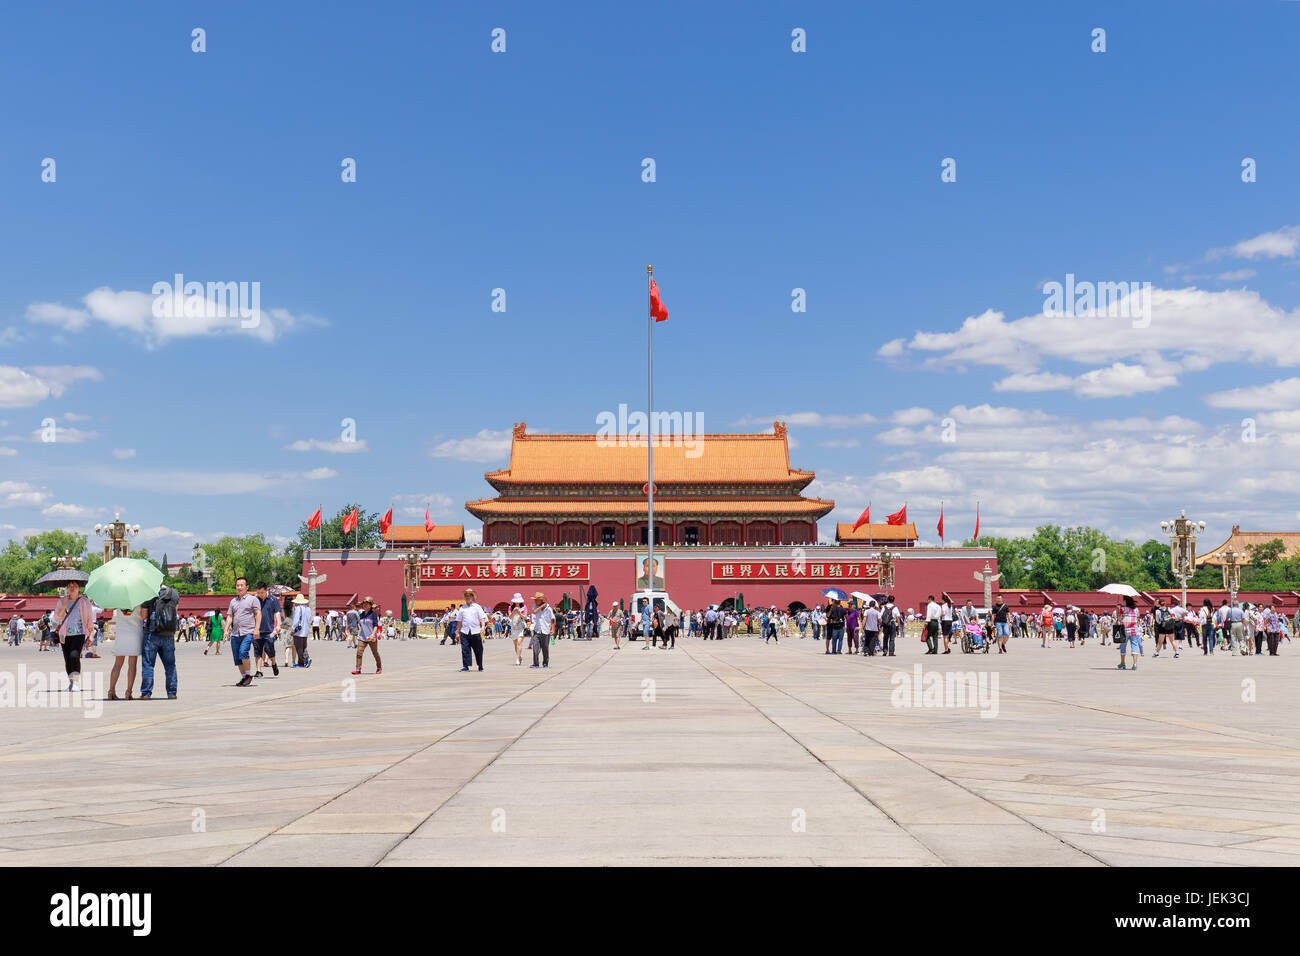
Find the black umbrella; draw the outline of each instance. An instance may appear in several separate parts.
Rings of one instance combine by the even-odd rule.
[[[40,577],[34,584],[39,585],[62,585],[73,582],[84,585],[88,581],[89,573],[72,568],[58,568]]]

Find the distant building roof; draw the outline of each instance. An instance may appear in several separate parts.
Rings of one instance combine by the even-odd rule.
[[[1223,554],[1231,548],[1239,554],[1238,563],[1251,564],[1249,547],[1262,545],[1275,540],[1281,540],[1284,546],[1283,556],[1288,558],[1300,555],[1300,531],[1284,532],[1241,532],[1239,525],[1233,525],[1231,535],[1218,547],[1197,556],[1196,562],[1197,566],[1208,565],[1220,567],[1224,564]]]
[[[459,545],[465,542],[464,528],[463,524],[447,525],[437,525],[430,531],[426,531],[424,524],[418,525],[392,525],[387,532],[383,534],[383,540],[392,544],[407,545],[433,544],[438,545]]]
[[[870,543],[879,542],[883,544],[916,542],[918,538],[915,524],[895,525],[871,523],[862,525],[855,532],[851,523],[836,523],[836,541],[842,543]]]

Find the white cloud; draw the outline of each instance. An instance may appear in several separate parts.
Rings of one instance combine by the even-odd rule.
[[[1249,259],[1264,258],[1294,258],[1300,250],[1300,226],[1287,226],[1275,231],[1263,233],[1252,238],[1240,241],[1231,246],[1214,249],[1208,252],[1206,258],[1210,260],[1228,257]]]
[[[453,499],[445,494],[433,492],[434,493],[397,495],[394,499],[394,504],[401,515],[423,519],[424,512],[427,505],[431,517],[443,515],[456,511],[457,507]]]
[[[771,433],[773,421],[780,421],[791,427],[836,428],[848,428],[875,423],[877,419],[869,413],[850,414],[826,414],[815,412],[797,412],[784,415],[754,416],[747,416],[736,422],[735,427],[750,428],[766,426],[766,432]]]
[[[164,344],[173,339],[222,334],[246,334],[265,342],[273,341],[286,332],[305,325],[324,325],[322,321],[311,316],[295,315],[282,308],[260,308],[260,291],[255,302],[249,297],[244,302],[246,318],[236,310],[202,308],[208,303],[200,296],[187,296],[179,314],[175,311],[168,295],[157,298],[162,304],[155,314],[155,296],[149,293],[100,287],[83,297],[83,308],[71,308],[58,303],[40,302],[29,305],[26,311],[27,320],[78,332],[95,322],[138,338],[148,347]]]
[[[903,353],[906,339],[902,338],[896,338],[887,342],[878,349],[876,354],[882,357],[896,357]]]
[[[132,448],[116,448],[112,450],[113,457],[119,460],[124,460],[134,458],[136,454],[136,450]]]
[[[919,407],[912,407],[895,411],[890,417],[890,421],[899,425],[916,425],[928,422],[937,421],[938,417],[934,412],[928,409]]]
[[[1272,381],[1264,385],[1244,387],[1213,393],[1205,398],[1206,403],[1212,407],[1255,410],[1260,409],[1291,409],[1300,407],[1300,378],[1294,377]]]
[[[1288,311],[1271,305],[1249,289],[1206,291],[1191,287],[1177,290],[1151,289],[1149,323],[1117,315],[1072,316],[1040,313],[1009,321],[1002,312],[991,310],[967,318],[955,332],[916,332],[907,346],[911,352],[926,355],[923,367],[947,368],[964,363],[1005,368],[1010,374],[995,385],[995,390],[1024,392],[1068,390],[1083,398],[1129,395],[1177,386],[1179,371],[1203,371],[1218,365],[1258,364],[1285,367],[1300,366],[1300,309]],[[1094,365],[1080,375],[1067,375],[1041,367],[1049,361]]]
[[[307,472],[287,473],[224,472],[212,471],[123,471],[99,466],[87,469],[83,474],[89,480],[104,486],[125,489],[200,496],[249,494],[298,485],[306,481],[316,481],[336,477],[338,473],[329,468],[318,468]]]
[[[368,452],[369,448],[365,439],[346,441],[341,439],[337,440],[306,439],[295,441],[285,446],[285,450],[302,451],[319,451],[342,454]]]
[[[41,513],[44,517],[58,521],[88,521],[99,516],[104,513],[102,509],[93,508],[65,503],[56,503],[43,509]]]
[[[39,489],[27,482],[11,481],[0,481],[0,507],[41,506],[49,497],[49,493]]]
[[[508,455],[512,440],[512,431],[496,431],[484,429],[479,431],[474,437],[443,441],[436,445],[430,453],[432,457],[474,462],[498,462]]]
[[[69,386],[79,381],[103,379],[101,373],[95,368],[84,366],[40,366],[24,369],[11,366],[0,366],[0,407],[31,407],[50,397],[61,397]]]
[[[16,456],[18,452],[14,449],[8,447],[0,446],[0,456]]]

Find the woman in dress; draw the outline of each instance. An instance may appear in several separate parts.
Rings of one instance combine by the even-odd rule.
[[[208,647],[204,650],[205,657],[211,649],[219,658],[223,636],[223,625],[221,615],[214,613],[209,619],[211,623],[211,629],[208,636]]]
[[[509,634],[512,640],[516,657],[516,666],[522,666],[523,660],[522,656],[525,638],[525,627],[528,617],[524,600],[520,592],[516,592],[511,599],[508,615]]]
[[[116,691],[117,680],[125,660],[127,664],[127,675],[125,699],[129,701],[133,699],[132,689],[135,683],[138,660],[142,652],[143,638],[143,626],[145,614],[143,608],[139,607],[128,611],[114,610],[113,621],[115,627],[114,650],[115,659],[110,674],[108,700],[119,700]]]

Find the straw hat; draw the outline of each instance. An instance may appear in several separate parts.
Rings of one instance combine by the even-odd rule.
[[[299,593],[300,594],[296,594],[291,603],[294,605],[306,604],[310,603],[308,599]]]
[[[525,600],[520,592],[515,592],[511,599],[511,604],[524,604]]]

